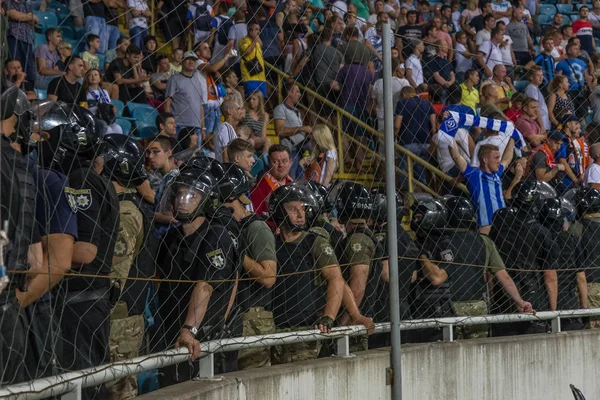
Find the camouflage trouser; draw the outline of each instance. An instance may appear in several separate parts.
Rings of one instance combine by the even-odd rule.
[[[368,336],[364,335],[360,336],[350,337],[349,340],[350,349],[349,349],[351,353],[368,350]]]
[[[274,365],[316,359],[321,349],[321,341],[313,341],[311,342],[305,342],[283,345],[277,345],[272,348],[272,364]],[[276,333],[294,332],[297,331],[311,330],[314,328],[310,326],[300,326],[302,327],[288,328],[277,328]]]
[[[600,308],[600,283],[588,283],[588,300],[590,308]],[[600,328],[600,317],[596,316],[592,316],[590,319],[590,328]]]
[[[275,332],[275,325],[272,312],[265,311],[263,307],[253,307],[242,315],[243,325],[243,336],[249,336],[270,334]],[[262,367],[271,365],[270,348],[258,348],[254,349],[243,349],[238,352],[238,368],[241,370]]]
[[[457,317],[466,316],[483,316],[488,314],[488,309],[484,300],[475,301],[453,302]],[[488,337],[488,325],[471,325],[469,326],[458,326],[456,330],[456,339],[459,340],[467,339],[486,338]]]
[[[118,311],[122,303],[119,303],[111,315],[111,327],[109,340],[111,357],[111,362],[121,361],[133,358],[139,356],[144,334],[144,317],[139,315],[122,318],[122,313]],[[137,375],[130,375],[130,376],[114,381],[107,383],[106,386],[110,392],[111,400],[122,400],[137,397],[138,393]]]

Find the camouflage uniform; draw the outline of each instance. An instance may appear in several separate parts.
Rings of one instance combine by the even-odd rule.
[[[273,365],[290,363],[299,361],[316,360],[321,350],[322,345],[321,341],[312,341],[310,342],[303,342],[292,344],[272,346],[272,359]],[[315,327],[307,326],[300,326],[302,327],[288,328],[277,328],[275,333],[283,333],[309,330],[313,330]]]
[[[272,312],[267,311],[262,307],[252,307],[242,316],[243,324],[243,336],[249,336],[264,335],[276,332]],[[271,365],[271,357],[269,348],[259,348],[255,349],[243,349],[238,352],[238,369],[243,370],[253,368],[257,368]]]
[[[144,228],[143,215],[133,202],[126,200],[120,202],[120,225],[112,262],[111,276],[119,282],[121,289],[124,288],[130,269],[144,242]],[[119,301],[111,313],[111,328],[109,341],[111,357],[111,362],[121,361],[139,356],[144,333],[144,319],[142,315],[129,316],[126,302]],[[138,395],[137,375],[132,375],[106,384],[111,394],[111,399],[129,399]],[[125,189],[129,192],[136,189]]]
[[[466,301],[462,302],[458,301],[453,302],[457,317],[465,316],[469,317],[476,316],[483,316],[488,314],[488,308],[486,302],[482,300],[475,301]],[[467,339],[488,338],[488,325],[470,325],[468,326],[458,326],[456,329],[456,339],[459,340]]]

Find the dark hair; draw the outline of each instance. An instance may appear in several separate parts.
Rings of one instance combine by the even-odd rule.
[[[407,12],[407,16],[409,15],[413,15],[418,16],[418,14],[416,10],[410,10]]]
[[[441,7],[440,11],[445,11],[447,9],[451,9],[451,7],[452,6],[445,4]]]
[[[298,86],[299,87],[296,82],[297,81],[289,81],[291,82],[287,82],[285,86],[285,97],[287,97],[290,93],[294,86]]]
[[[561,34],[565,35],[564,34],[565,32],[568,28],[572,28],[572,25],[568,24],[567,25],[563,25],[560,29]]]
[[[320,41],[323,42],[329,41],[332,40],[333,34],[332,30],[328,28],[325,28],[321,31],[320,36]]]
[[[61,33],[62,31],[58,28],[50,28],[45,32],[45,36],[46,40],[48,40],[52,34],[57,33]]]
[[[259,7],[255,12],[255,16],[257,19],[261,19],[266,18],[266,13],[263,7]]]
[[[88,34],[86,38],[86,42],[88,45],[88,47],[91,43],[92,42],[97,39],[101,39],[100,38],[98,35],[92,34]]]
[[[587,9],[589,12],[589,7],[588,7],[585,5],[584,5],[580,7],[578,11],[579,12],[581,12],[582,9]]]
[[[191,136],[196,135],[195,128],[191,127],[185,127],[180,130],[177,136],[177,142],[176,149],[175,153],[182,151],[190,147],[191,143]]]
[[[462,95],[462,89],[458,83],[454,83],[447,89],[448,93],[446,104],[459,104],[461,103]]]
[[[498,27],[496,27],[491,30],[491,36],[492,38],[496,36],[497,34],[501,32],[501,29]]]
[[[73,55],[68,57],[65,60],[64,65],[67,67],[73,63],[74,62],[78,60],[82,60],[82,58],[78,56]]]
[[[157,142],[164,151],[166,151],[173,150],[175,146],[174,147],[174,142],[172,138],[165,136],[156,136],[155,138],[151,140],[150,144],[153,142]]]
[[[460,31],[455,34],[456,39],[458,39],[460,37],[466,36],[466,32],[464,31]]]
[[[9,67],[7,66],[12,62],[19,61],[20,63],[20,60],[13,58],[7,58],[4,63],[4,67],[5,69]]]
[[[126,53],[128,55],[135,55],[142,54],[142,52],[140,48],[134,44],[129,44],[131,45],[127,48]]]
[[[174,118],[173,114],[165,112],[163,112],[158,114],[155,121],[156,126],[160,131],[160,124],[165,125],[168,118]]]
[[[153,41],[158,44],[156,37],[150,35],[145,37],[143,43],[145,47],[149,41]]]
[[[489,20],[494,18],[493,14],[488,14],[484,16],[483,19],[484,24],[488,22],[489,22]]]
[[[233,162],[234,157],[239,154],[245,151],[249,151],[253,154],[255,150],[252,144],[244,139],[236,138],[230,142],[227,146],[227,154],[230,161]]]
[[[252,19],[248,22],[247,23],[247,27],[250,27],[252,25],[256,25],[260,27],[260,25],[258,21],[254,19]]]
[[[116,43],[118,47],[120,45],[126,40],[129,40],[129,38],[122,36],[120,36],[117,41]]]
[[[352,38],[359,37],[359,32],[357,28],[353,26],[351,26],[344,29],[343,36],[344,37]]]
[[[287,152],[290,157],[291,155],[290,149],[286,146],[281,144],[274,144],[269,147],[268,154],[269,158],[271,157],[273,153],[278,152]]]
[[[164,59],[169,59],[168,56],[167,56],[163,54],[160,54],[156,56],[155,61],[156,59],[156,64],[157,64]]]
[[[568,53],[571,48],[578,46],[575,42],[570,42],[572,43],[568,43],[566,47],[566,52]]]
[[[235,73],[235,70],[232,68],[226,68],[220,72],[221,77],[224,82],[230,75],[231,75]]]
[[[234,21],[244,21],[245,19],[245,14],[243,10],[239,9],[237,10],[236,10],[232,17]]]

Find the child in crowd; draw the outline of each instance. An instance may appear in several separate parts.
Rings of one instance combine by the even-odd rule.
[[[181,72],[182,68],[181,63],[183,59],[184,52],[182,48],[177,48],[173,50],[172,59],[170,63],[170,75],[175,74]]]
[[[99,36],[92,34],[88,34],[86,39],[88,48],[88,50],[82,53],[81,57],[84,62],[84,67],[86,72],[92,69],[103,69],[104,66],[99,66],[99,59],[96,54],[100,48],[101,44]]]
[[[511,107],[506,110],[505,114],[509,120],[515,124],[522,112],[522,108],[525,98],[521,93],[517,92],[512,95],[511,100]]]

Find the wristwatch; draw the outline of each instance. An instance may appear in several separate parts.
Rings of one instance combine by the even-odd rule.
[[[183,325],[182,329],[186,329],[189,330],[195,337],[198,333],[198,328],[188,325]]]

